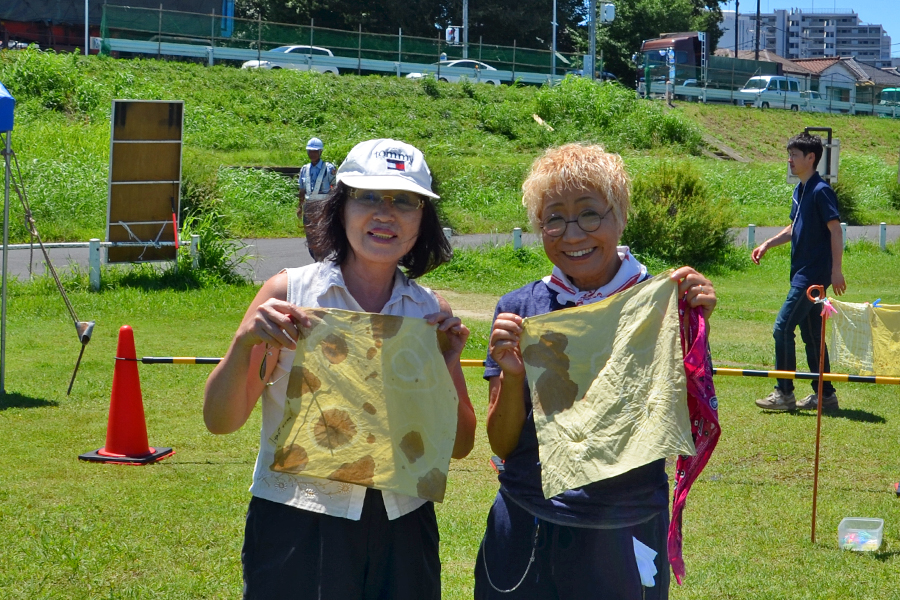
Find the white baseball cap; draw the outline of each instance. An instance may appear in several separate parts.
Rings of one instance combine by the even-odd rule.
[[[413,192],[435,199],[440,198],[431,189],[432,177],[422,152],[413,146],[393,139],[375,139],[362,142],[353,147],[337,171],[336,182],[358,189],[381,190],[401,190]]]
[[[306,150],[318,150],[320,151],[324,149],[324,144],[319,138],[313,137],[307,142],[306,146]]]

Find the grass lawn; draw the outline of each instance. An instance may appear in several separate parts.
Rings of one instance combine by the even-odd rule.
[[[259,409],[239,432],[226,436],[209,435],[202,424],[202,390],[210,366],[140,365],[140,374],[150,445],[175,446],[177,455],[159,464],[142,468],[82,463],[76,456],[104,445],[118,326],[127,323],[134,328],[138,355],[221,356],[255,288],[236,286],[183,292],[122,288],[95,294],[76,292],[71,297],[80,318],[98,321],[70,398],[64,395],[79,348],[60,298],[44,285],[14,285],[9,303],[5,397],[0,400],[0,597],[14,599],[59,598],[236,598],[241,594],[240,549],[250,478],[258,444]],[[723,434],[717,450],[692,491],[685,515],[686,583],[670,592],[674,599],[739,598],[826,598],[897,599],[896,575],[900,566],[900,502],[888,487],[900,478],[900,458],[893,444],[900,433],[900,387],[857,384],[838,385],[841,411],[823,418],[817,542],[809,543],[815,422],[812,413],[781,414],[758,411],[752,400],[767,393],[771,382],[719,376],[716,380]],[[715,275],[721,303],[712,321],[711,341],[715,363],[767,369],[772,363],[771,327],[787,289],[788,252],[785,247],[771,251],[762,264]],[[447,499],[437,510],[441,530],[445,599],[471,598],[473,564],[485,518],[497,488],[484,429],[487,390],[477,369],[468,369],[467,378],[480,423],[473,454],[452,464]],[[900,304],[900,246],[883,253],[868,245],[853,245],[845,258],[849,300]],[[466,358],[483,358],[490,316],[500,285],[486,291],[476,268],[469,275],[434,273],[427,284],[445,290],[474,331]],[[877,553],[851,553],[837,549],[837,523],[847,515],[885,518],[884,544]],[[506,290],[535,276],[541,265],[528,258],[529,267],[496,276]]]

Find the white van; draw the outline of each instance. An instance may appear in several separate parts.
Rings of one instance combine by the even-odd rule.
[[[764,75],[751,77],[740,91],[742,93],[751,93],[756,95],[756,99],[751,102],[752,106],[759,108],[780,108],[798,111],[802,103],[799,80],[793,77]]]

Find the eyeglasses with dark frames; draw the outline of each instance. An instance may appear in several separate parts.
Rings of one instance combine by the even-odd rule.
[[[541,228],[549,237],[559,237],[563,235],[570,223],[575,223],[585,232],[590,233],[598,230],[601,225],[603,220],[611,212],[612,206],[602,215],[591,209],[587,209],[581,212],[575,219],[567,220],[562,215],[552,214],[542,222]]]
[[[424,206],[424,202],[421,197],[413,193],[401,192],[394,195],[382,194],[380,191],[356,189],[350,189],[349,198],[362,207],[373,208],[386,204],[392,206],[401,212],[413,212],[419,210]]]

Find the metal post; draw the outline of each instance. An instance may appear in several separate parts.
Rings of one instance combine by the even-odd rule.
[[[190,250],[190,254],[192,263],[192,268],[196,270],[199,266],[200,239],[200,235],[196,234],[191,234]]]
[[[482,58],[482,36],[479,36],[479,60],[483,59]],[[900,174],[898,174],[898,182],[900,182]]]
[[[747,243],[748,245],[748,249],[754,249],[756,245],[755,242],[755,231],[756,227],[755,224],[748,224],[748,239]]]
[[[515,250],[522,248],[522,229],[518,227],[513,229],[513,246]]]
[[[512,71],[511,84],[515,84],[515,68],[516,46],[516,40],[514,40],[513,49],[512,67]]]
[[[160,59],[161,57],[161,42],[162,20],[162,16],[163,4],[161,3],[159,8],[158,25],[158,54],[157,58]]]
[[[452,228],[446,227],[443,228],[443,233],[448,240],[452,235]]]
[[[12,175],[11,168],[11,131],[7,131],[4,153],[5,171],[5,178],[3,232],[2,282],[2,301],[0,301],[0,330],[0,377],[0,394],[5,394],[5,359],[6,337],[7,291],[8,246],[10,185]]]
[[[312,45],[313,47],[313,39],[314,19],[310,18],[310,38],[309,47],[308,62],[309,70],[312,70],[313,58]]]
[[[463,0],[463,13],[462,17],[463,21],[463,58],[468,59],[468,33],[469,29],[468,8],[468,0]]]
[[[879,237],[880,243],[880,247],[882,251],[886,250],[886,223],[881,221],[880,226],[880,232]]]
[[[738,58],[739,40],[739,33],[738,18],[739,14],[738,12],[739,4],[739,0],[735,0],[735,25],[734,42],[735,46],[734,57],[736,59]]]
[[[215,31],[215,8],[211,12],[210,48],[209,46],[208,51],[208,66],[212,67],[214,64]]]
[[[400,67],[401,62],[402,64],[402,28],[398,28],[398,69],[397,73],[399,78],[401,76]]]
[[[89,281],[90,289],[96,292],[100,290],[101,282],[101,265],[100,240],[97,238],[91,238],[89,241]]]
[[[258,38],[257,42],[258,58],[257,57],[258,63],[261,59],[261,25],[262,21],[261,20],[261,16],[258,16]]]
[[[359,24],[358,33],[358,75],[361,75],[361,37],[362,33],[361,28],[361,23]]]
[[[88,57],[89,51],[89,0],[85,0],[84,5],[85,16],[84,21],[84,32],[85,40],[84,55]]]
[[[552,11],[553,11],[552,18],[552,46],[551,69],[551,75],[555,77],[556,75],[556,64],[557,42],[557,1],[553,0]]]
[[[847,245],[847,223],[841,221],[840,226],[841,224],[842,236],[842,240],[843,248],[846,249]]]

